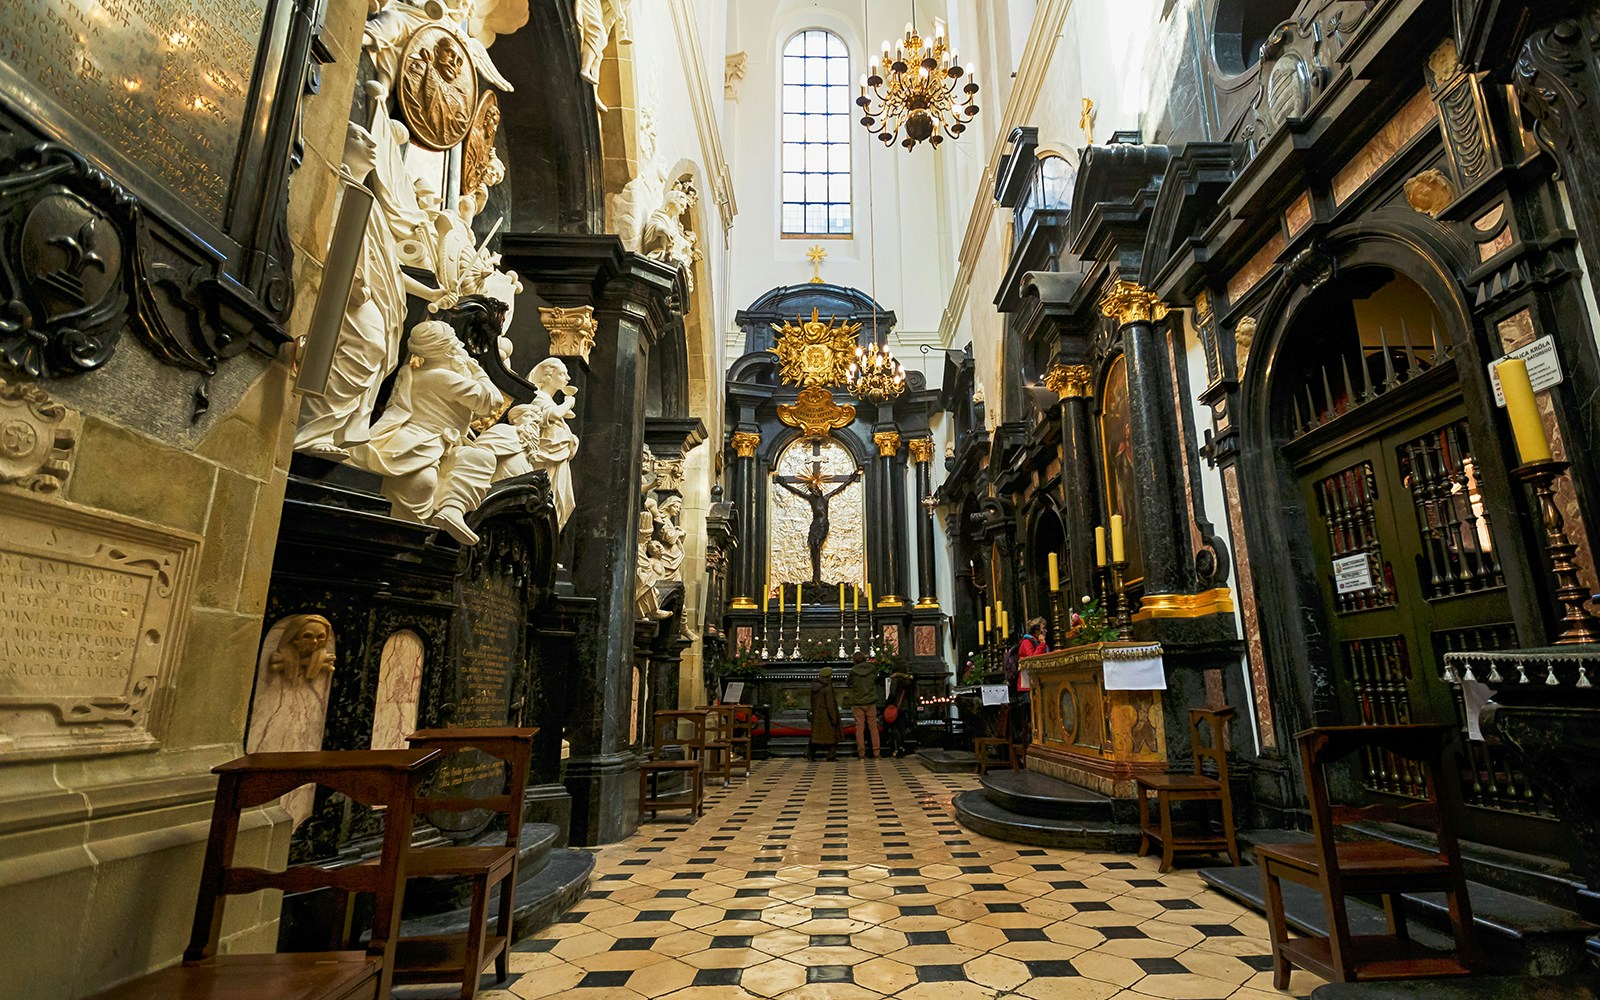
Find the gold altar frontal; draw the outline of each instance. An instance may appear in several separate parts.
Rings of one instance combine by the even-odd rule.
[[[1028,769],[1115,797],[1134,798],[1135,776],[1167,770],[1167,758],[1161,690],[1106,690],[1106,663],[1143,654],[1161,655],[1159,645],[1115,642],[1074,647],[1022,660],[1019,665],[1030,676],[1033,740],[1026,753]]]

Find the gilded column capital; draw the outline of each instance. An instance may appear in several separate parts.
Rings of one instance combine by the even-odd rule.
[[[731,445],[736,454],[740,458],[753,458],[761,440],[759,432],[737,431],[732,434]]]
[[[883,457],[891,457],[898,453],[901,442],[900,434],[896,431],[884,431],[873,434],[873,440],[878,448],[879,455]]]
[[[598,327],[592,306],[585,305],[576,307],[539,307],[540,321],[548,333],[550,341],[550,355],[558,357],[577,357],[588,363]]]
[[[1167,315],[1167,308],[1156,294],[1134,282],[1118,279],[1102,295],[1099,305],[1103,315],[1116,320],[1119,325],[1143,322],[1148,323],[1162,320]]]
[[[1044,385],[1061,398],[1086,398],[1091,396],[1092,370],[1088,365],[1068,365],[1056,364],[1046,371],[1044,378]]]
[[[932,460],[934,452],[934,444],[931,437],[919,437],[907,440],[906,444],[914,462],[919,463],[926,463]]]

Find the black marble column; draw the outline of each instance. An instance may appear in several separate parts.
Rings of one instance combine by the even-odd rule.
[[[933,442],[931,437],[909,439],[907,446],[915,467],[917,503],[915,509],[917,543],[918,603],[920,607],[938,607],[934,558],[934,513],[924,502],[932,496],[932,473]]]
[[[566,665],[568,706],[564,732],[572,747],[563,778],[573,800],[571,841],[581,845],[607,844],[628,836],[637,825],[637,759],[629,743],[634,648],[636,531],[638,526],[648,355],[660,332],[672,321],[672,310],[684,295],[681,276],[674,268],[624,250],[615,236],[508,234],[501,238],[505,266],[516,270],[543,300],[567,307],[592,306],[598,327],[578,396],[581,451],[571,470],[577,506],[563,533],[572,546],[571,577],[575,594],[594,599],[593,617],[578,624],[573,661]],[[532,310],[524,310],[515,317],[521,323]]]
[[[732,598],[741,608],[750,609],[760,607],[759,592],[765,584],[765,575],[757,570],[758,547],[753,537],[756,519],[758,478],[755,471],[755,455],[761,439],[758,431],[740,428],[732,434],[730,444],[735,454],[732,471],[734,508],[738,513],[738,545],[733,563]]]
[[[1130,282],[1116,281],[1101,300],[1103,314],[1118,322],[1127,368],[1130,442],[1134,469],[1134,512],[1137,517],[1143,561],[1145,596],[1184,593],[1192,573],[1188,571],[1193,559],[1182,500],[1186,493],[1180,474],[1181,448],[1166,348],[1165,309],[1153,293]]]
[[[1094,538],[1098,517],[1096,500],[1100,476],[1091,431],[1091,369],[1085,365],[1056,365],[1046,374],[1046,383],[1061,396],[1061,485],[1067,553],[1066,577],[1062,586],[1070,605],[1075,605],[1082,596],[1096,596],[1097,572]]]
[[[878,548],[880,560],[874,574],[877,580],[875,594],[879,602],[892,597],[903,601],[905,588],[903,534],[904,516],[903,512],[904,486],[903,466],[897,471],[897,458],[902,440],[896,429],[875,432],[872,438],[878,450],[879,516],[873,519],[880,542]]]

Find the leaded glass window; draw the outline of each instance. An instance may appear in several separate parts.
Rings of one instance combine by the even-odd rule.
[[[782,64],[782,185],[781,232],[785,235],[849,235],[852,231],[850,155],[851,102],[849,57],[845,45],[837,35],[823,29],[808,29],[795,34],[785,46]]]

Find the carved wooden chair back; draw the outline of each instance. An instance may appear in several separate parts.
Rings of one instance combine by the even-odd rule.
[[[372,893],[376,900],[368,955],[382,960],[379,996],[389,995],[414,823],[413,803],[422,781],[441,755],[437,749],[402,750],[251,753],[212,769],[219,777],[190,942],[183,957],[186,963],[202,962],[216,955],[220,937],[225,897],[271,889],[291,893],[331,887],[350,892]],[[235,861],[240,820],[244,811],[264,805],[307,784],[328,788],[368,807],[384,809],[384,836],[377,864],[325,868],[314,865],[291,865],[275,872]]]
[[[698,759],[702,754],[707,738],[709,714],[703,710],[663,710],[655,712],[652,717],[650,746],[648,750],[650,760]]]
[[[415,803],[415,811],[424,814],[436,812],[461,812],[485,810],[504,815],[507,829],[506,846],[517,847],[520,842],[524,794],[529,778],[533,745],[538,729],[533,727],[493,728],[458,727],[416,731],[407,738],[411,747],[420,749],[431,748],[453,755],[476,751],[501,763],[507,776],[503,792],[484,796],[423,794]]]
[[[1446,765],[1446,750],[1452,735],[1450,726],[1443,724],[1408,724],[1317,727],[1297,735],[1315,834],[1330,881],[1336,883],[1338,878],[1334,836],[1339,827],[1362,821],[1402,823],[1430,828],[1437,837],[1437,857],[1459,867],[1459,847],[1454,829],[1445,818],[1454,812],[1448,799],[1454,786],[1438,780]],[[1409,802],[1374,801],[1357,805],[1336,803],[1330,800],[1327,767],[1358,752],[1374,760],[1377,753],[1411,771],[1415,785],[1423,790],[1423,798]]]
[[[1226,737],[1226,726],[1236,712],[1232,707],[1226,707],[1219,709],[1193,709],[1189,711],[1194,774],[1214,778],[1224,787],[1228,784],[1228,771]]]

